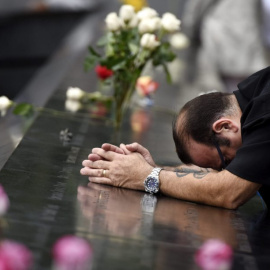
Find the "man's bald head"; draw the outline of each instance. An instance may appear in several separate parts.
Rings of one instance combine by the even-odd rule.
[[[188,150],[189,148],[190,138],[197,142],[211,147],[215,147],[215,141],[219,143],[219,145],[225,145],[229,146],[229,141],[216,135],[213,131],[212,127],[214,122],[224,116],[237,114],[239,110],[238,105],[233,94],[215,92],[199,96],[188,102],[184,106],[180,111],[173,125],[173,136],[176,148],[176,151],[181,161],[187,164],[193,163]]]

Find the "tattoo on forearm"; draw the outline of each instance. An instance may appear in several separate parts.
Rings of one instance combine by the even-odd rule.
[[[210,171],[202,171],[198,172],[194,172],[193,174],[194,178],[201,179],[206,176],[209,172]]]
[[[175,169],[175,172],[177,176],[178,177],[180,178],[192,173],[193,173],[194,178],[201,179],[206,176],[209,172],[209,170],[208,169],[204,169],[202,172],[202,170],[198,171],[193,169],[185,168],[180,168]]]

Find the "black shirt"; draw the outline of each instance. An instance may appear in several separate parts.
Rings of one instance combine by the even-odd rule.
[[[235,175],[247,180],[265,185],[260,191],[265,200],[264,194],[270,191],[270,66],[264,69],[255,73],[237,85],[239,90],[234,91],[237,100],[242,111],[241,124],[242,145],[237,152],[235,157],[226,169]]]

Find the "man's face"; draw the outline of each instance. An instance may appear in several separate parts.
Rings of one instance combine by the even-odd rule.
[[[195,165],[206,168],[212,168],[216,170],[221,170],[222,168],[222,162],[217,150],[215,147],[211,147],[197,142],[190,138],[189,143],[189,153]],[[224,158],[225,162],[227,165],[232,161],[236,154],[237,149],[241,146],[233,141],[230,146],[220,146],[220,149]]]

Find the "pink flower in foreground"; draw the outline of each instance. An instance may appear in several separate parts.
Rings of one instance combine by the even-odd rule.
[[[81,269],[79,270],[89,269],[89,265],[91,264],[92,254],[92,250],[88,242],[81,238],[72,235],[68,235],[58,239],[53,248],[54,263],[57,270],[74,270]]]
[[[10,240],[6,240],[1,243],[0,248],[0,269],[3,270],[26,270],[30,268],[32,264],[32,253],[23,245]]]
[[[141,96],[145,96],[149,95],[153,93],[157,90],[158,86],[158,83],[153,80],[152,79],[150,76],[142,76],[140,77],[139,77],[136,84],[136,88],[138,92]]]
[[[4,215],[6,213],[9,206],[9,199],[3,187],[0,184],[0,216]]]
[[[199,266],[204,270],[227,270],[231,268],[233,252],[231,247],[225,243],[219,240],[215,239],[210,239],[203,244],[197,252],[195,256],[195,260],[198,266]]]

